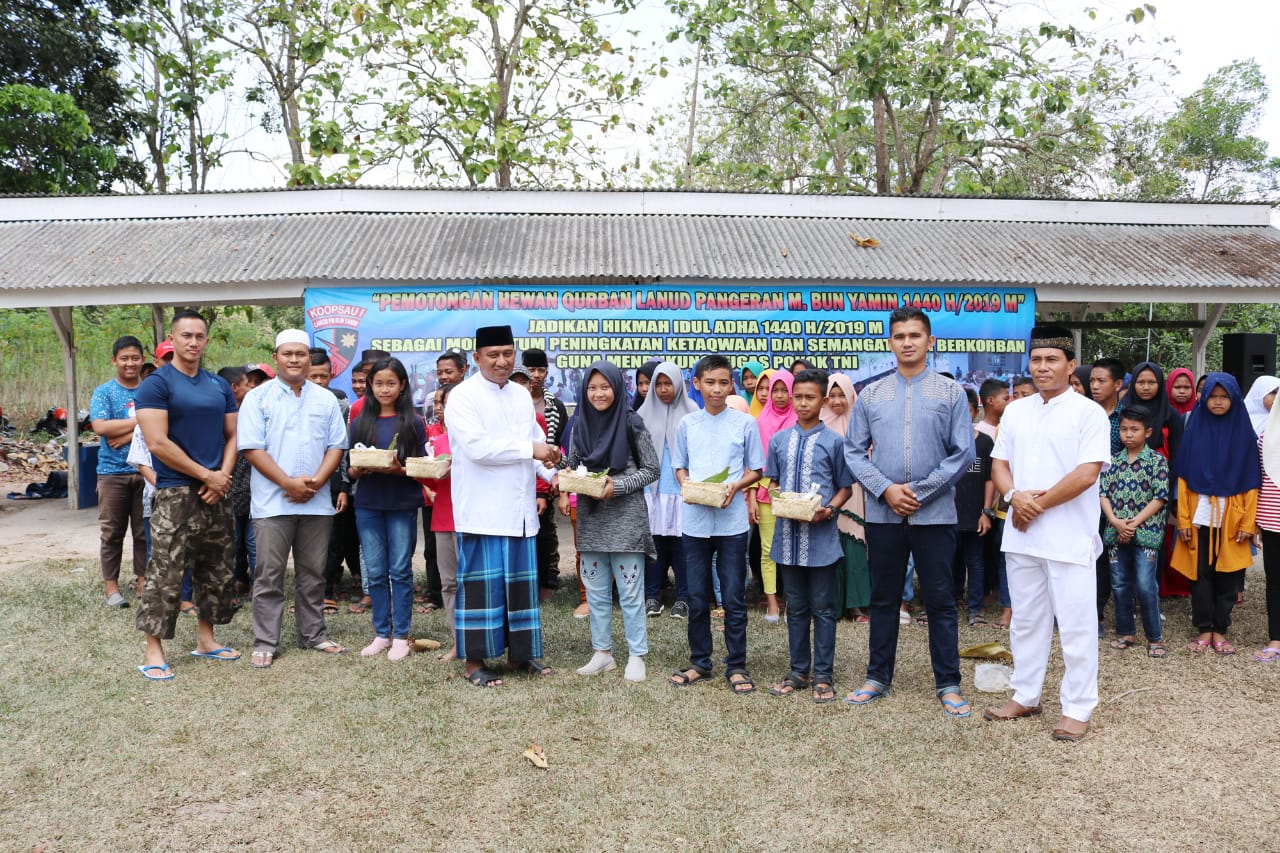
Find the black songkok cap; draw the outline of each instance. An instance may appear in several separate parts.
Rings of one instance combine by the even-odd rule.
[[[509,325],[478,327],[475,337],[475,347],[477,351],[491,346],[514,346],[514,340],[512,330]]]
[[[545,368],[549,367],[548,358],[544,350],[535,348],[523,350],[522,357],[522,364],[526,367],[536,367]]]
[[[1062,350],[1069,360],[1075,359],[1075,347],[1074,338],[1070,330],[1060,325],[1035,325],[1030,334],[1029,351],[1039,348],[1056,348]]]

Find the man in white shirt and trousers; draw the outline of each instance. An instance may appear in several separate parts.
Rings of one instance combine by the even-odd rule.
[[[452,453],[451,479],[458,562],[455,626],[458,657],[465,660],[464,675],[477,687],[497,687],[502,679],[484,667],[485,659],[499,656],[507,650],[509,670],[549,676],[554,670],[542,663],[542,637],[537,585],[536,537],[539,529],[534,477],[550,481],[560,457],[536,423],[532,401],[526,389],[508,381],[516,358],[512,331],[508,325],[477,328],[474,359],[478,371],[451,391],[445,415]]]
[[[311,366],[310,338],[304,330],[287,329],[277,334],[274,352],[276,377],[248,392],[241,406],[237,433],[238,447],[253,468],[250,480],[251,516],[257,543],[252,622],[255,639],[250,664],[258,669],[272,666],[279,646],[285,601],[284,581],[287,562],[292,550],[295,572],[295,603],[299,647],[340,655],[346,649],[328,638],[323,614],[324,578],[334,510],[329,491],[329,479],[340,463],[348,438],[338,400],[323,387],[306,379]]]
[[[992,481],[1010,508],[1003,541],[1013,613],[1010,634],[1015,667],[1011,682],[1015,695],[1001,706],[985,709],[984,719],[1001,722],[1042,714],[1041,697],[1056,619],[1065,668],[1061,689],[1062,717],[1052,733],[1053,739],[1076,742],[1087,734],[1091,715],[1098,703],[1098,655],[1095,562],[1103,547],[1099,534],[1099,475],[1110,463],[1110,424],[1105,412],[1088,398],[1072,392],[1069,379],[1076,366],[1073,336],[1065,327],[1044,325],[1033,328],[1030,343],[1030,372],[1039,394],[1011,402],[1004,412],[992,455]]]

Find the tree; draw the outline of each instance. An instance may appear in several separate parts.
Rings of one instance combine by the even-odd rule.
[[[348,18],[349,8],[344,2],[332,3],[325,0],[224,0],[219,14],[205,17],[204,24],[208,38],[221,41],[254,61],[261,83],[248,91],[248,101],[271,106],[270,118],[264,118],[263,127],[281,130],[290,149],[289,178],[290,184],[314,184],[325,182],[319,164],[322,157],[342,151],[341,135],[314,118],[328,105],[332,107],[342,100],[353,67],[342,63],[350,56],[339,49],[356,25]]]
[[[228,135],[224,130],[225,110],[218,114],[210,103],[233,85],[234,79],[229,69],[230,51],[217,49],[207,31],[218,29],[219,6],[191,0],[144,0],[135,14],[119,21],[116,27],[128,46],[133,82],[130,92],[139,104],[138,113],[143,116],[141,135],[151,167],[150,189],[167,193],[172,177],[185,178],[190,191],[204,190],[211,170],[219,164]]]
[[[114,150],[109,146],[96,143],[87,117],[71,96],[21,84],[0,87],[0,191],[18,193],[90,193],[96,190],[103,175],[110,174],[116,162]]]
[[[85,141],[97,147],[109,146],[118,152],[90,189],[107,190],[115,180],[139,181],[143,176],[143,169],[125,150],[139,126],[139,118],[133,111],[117,73],[119,58],[110,41],[112,20],[131,11],[137,0],[6,0],[0,12],[0,81],[10,84],[23,84],[69,96],[87,119],[91,134]]]
[[[1102,117],[1139,82],[1139,71],[1131,55],[1133,40],[1117,41],[1047,22],[1035,28],[1004,28],[997,17],[1011,4],[965,0],[790,0],[784,5],[772,0],[667,0],[683,22],[671,36],[697,42],[720,68],[707,93],[721,125],[753,127],[772,114],[779,131],[793,136],[808,154],[803,188],[824,191],[871,190],[882,193],[933,193],[955,188],[955,175],[963,169],[963,189],[988,192],[1009,164],[1031,164],[1045,177],[1080,168],[1106,137]],[[1136,8],[1130,18],[1139,22],[1146,12]]]
[[[386,0],[378,4],[355,3],[350,12],[361,21],[361,42],[355,53],[386,79],[395,81],[377,105],[378,120],[372,131],[380,156],[406,158],[417,175],[442,181],[508,187],[520,184],[545,185],[588,180],[596,169],[607,183],[609,170],[603,139],[617,128],[638,129],[624,117],[624,109],[636,100],[649,73],[666,74],[661,61],[642,69],[633,49],[615,48],[608,24],[635,9],[635,0],[618,0],[605,6],[585,0],[475,0],[457,5],[444,0]]]
[[[1258,63],[1251,59],[1230,64],[1211,74],[1197,91],[1182,100],[1177,111],[1165,125],[1161,148],[1169,163],[1186,177],[1191,194],[1201,199],[1236,200],[1249,195],[1259,196],[1280,187],[1280,158],[1268,158],[1266,141],[1253,135],[1269,96],[1269,90]]]
[[[1110,177],[1120,197],[1154,199],[1239,200],[1243,198],[1265,198],[1280,189],[1280,158],[1268,156],[1267,142],[1251,134],[1258,124],[1270,92],[1257,62],[1251,59],[1226,65],[1207,77],[1201,87],[1180,101],[1173,115],[1141,117],[1118,129],[1111,150]]]

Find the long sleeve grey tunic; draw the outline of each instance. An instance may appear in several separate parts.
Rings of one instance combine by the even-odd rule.
[[[608,501],[577,495],[577,547],[580,552],[626,553],[643,553],[650,558],[656,558],[656,553],[648,520],[647,507],[643,492],[645,486],[656,481],[660,473],[660,462],[649,434],[639,419],[631,415],[633,445],[627,468],[621,472],[611,472],[615,495]],[[576,450],[571,449],[567,459],[567,467],[574,470],[580,461]]]

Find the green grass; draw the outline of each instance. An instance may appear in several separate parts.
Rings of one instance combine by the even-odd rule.
[[[136,672],[142,645],[130,611],[108,611],[91,574],[54,562],[0,577],[0,737],[7,746],[0,772],[0,849],[20,850],[49,839],[51,850],[281,850],[928,849],[1270,849],[1274,847],[1275,703],[1280,669],[1247,659],[1263,632],[1262,579],[1255,570],[1233,635],[1242,652],[1233,658],[1185,654],[1187,602],[1167,605],[1170,659],[1152,662],[1138,649],[1102,652],[1102,697],[1091,736],[1079,746],[1050,741],[1060,669],[1052,665],[1044,719],[1002,725],[945,719],[932,693],[924,627],[904,625],[894,695],[866,709],[813,705],[806,694],[779,700],[762,689],[786,672],[785,627],[768,626],[752,613],[748,660],[762,690],[749,697],[732,696],[722,680],[677,691],[662,678],[686,660],[685,623],[664,616],[650,621],[649,682],[623,683],[620,671],[589,679],[572,674],[590,655],[587,624],[569,616],[577,592],[565,587],[545,610],[547,660],[560,671],[551,678],[516,677],[497,690],[476,690],[431,652],[395,664],[355,653],[371,636],[369,616],[333,616],[330,635],[353,651],[337,659],[294,649],[293,622],[287,615],[281,656],[270,670],[190,659],[195,622],[184,617],[168,649],[178,677],[171,683],[146,683]],[[839,695],[861,683],[868,626],[840,623],[836,675]],[[243,651],[251,646],[247,612],[217,634]],[[444,639],[443,615],[415,618],[414,635]],[[520,753],[533,742],[545,746],[551,768],[536,770]],[[961,628],[961,645],[999,637],[993,630]],[[976,709],[1001,701],[968,689]],[[619,617],[615,617],[616,653],[625,653]]]
[[[29,430],[50,406],[66,406],[66,390],[60,345],[48,312],[42,309],[0,309],[0,405],[6,416],[19,430]],[[94,388],[114,375],[110,347],[119,336],[132,335],[142,340],[150,359],[154,342],[150,306],[90,306],[72,311],[77,351],[77,378],[80,408],[87,408]],[[277,306],[253,308],[221,306],[212,327],[204,365],[214,371],[224,366],[269,360],[276,332],[289,326],[302,327],[301,306]]]

